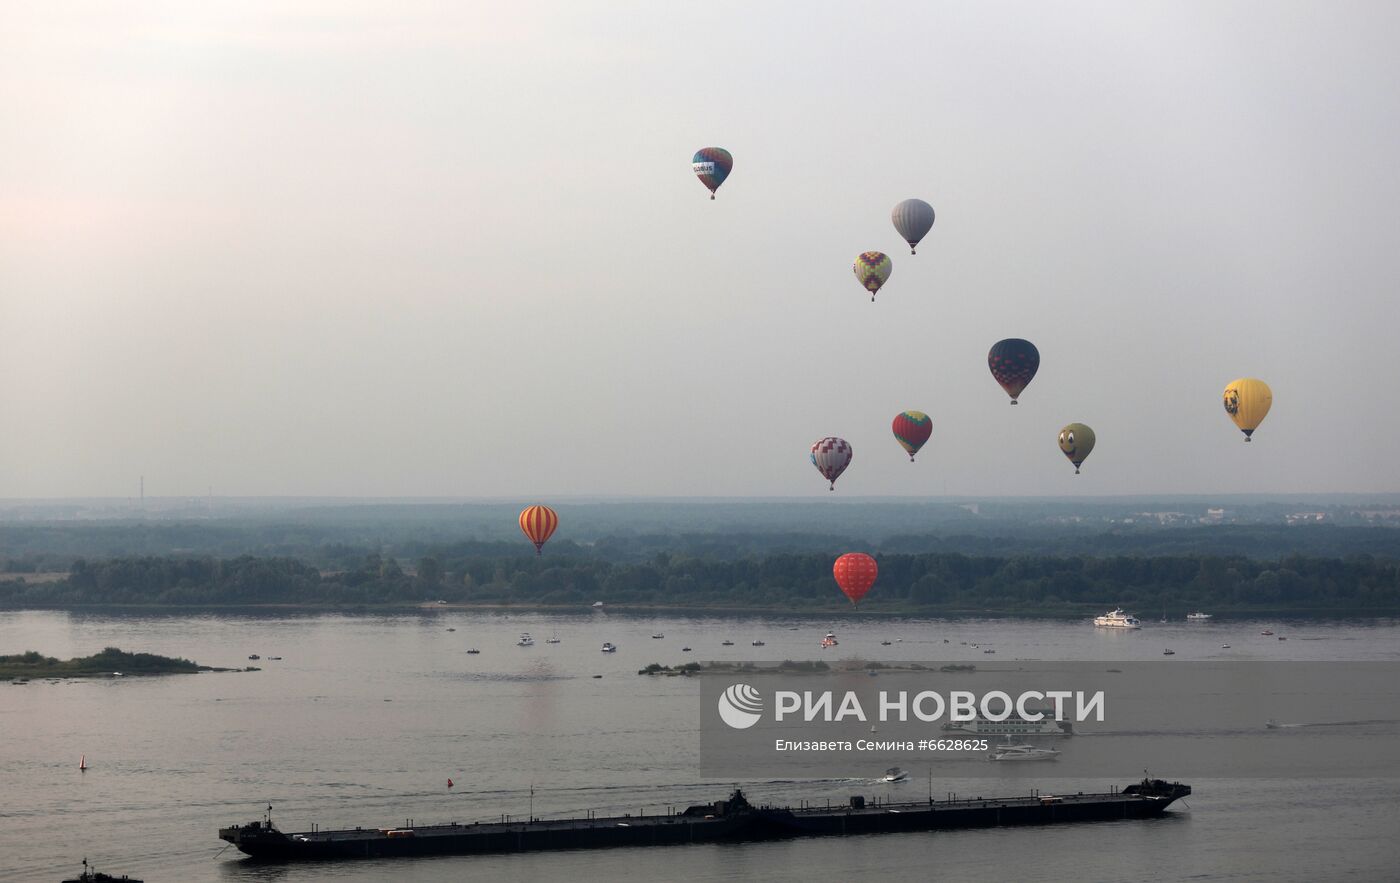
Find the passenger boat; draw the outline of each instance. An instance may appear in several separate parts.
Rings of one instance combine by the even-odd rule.
[[[1061,721],[1055,718],[1053,706],[1041,707],[1027,707],[1026,713],[1042,715],[1039,720],[1023,718],[1015,711],[1004,720],[990,720],[979,711],[972,721],[949,721],[942,726],[942,730],[949,732],[965,732],[983,736],[1073,736],[1073,726],[1071,721]]]
[[[1141,629],[1141,621],[1133,616],[1125,613],[1120,607],[1094,619],[1094,625],[1098,627],[1129,629]]]
[[[1056,760],[1061,752],[1055,749],[1038,747],[1028,744],[1006,744],[995,747],[989,757],[990,761],[1004,762],[1049,761]]]

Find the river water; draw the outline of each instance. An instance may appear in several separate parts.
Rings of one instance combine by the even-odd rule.
[[[465,878],[572,880],[880,879],[1271,880],[1395,879],[1400,862],[1395,820],[1400,781],[1384,778],[1326,781],[1312,777],[1192,781],[1196,793],[1162,820],[722,845],[272,866],[252,864],[217,839],[216,828],[259,818],[267,805],[283,830],[487,820],[506,814],[655,812],[723,797],[732,783],[699,778],[698,685],[689,679],[637,677],[636,670],[652,662],[808,659],[982,661],[989,646],[1006,660],[1158,660],[1169,645],[1179,659],[1400,660],[1400,622],[1221,619],[1206,625],[1150,622],[1139,632],[1105,632],[1083,622],[1025,619],[814,619],[487,612],[434,609],[402,615],[171,616],[48,612],[0,612],[0,654],[34,649],[64,659],[109,647],[190,658],[208,666],[261,666],[257,672],[0,683],[0,880],[56,881],[76,872],[85,856],[103,871],[159,881],[459,880]],[[742,782],[752,799],[776,802],[843,800],[851,793],[920,800],[928,787],[922,780],[891,787],[866,778]],[[1007,791],[1004,783],[963,780],[933,785],[935,794]],[[1141,772],[1105,769],[1101,779],[1076,783],[1076,790],[1108,790]],[[842,644],[824,652],[816,644],[834,626]],[[1029,770],[1017,794],[1041,784]],[[535,647],[515,646],[523,631],[534,634]],[[619,646],[615,655],[598,651],[604,640]]]

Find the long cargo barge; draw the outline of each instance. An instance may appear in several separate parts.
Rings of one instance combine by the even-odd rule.
[[[793,837],[946,830],[964,828],[1149,818],[1161,815],[1171,803],[1192,793],[1189,785],[1157,779],[1147,780],[1105,793],[1035,794],[1021,797],[932,800],[900,803],[868,802],[861,795],[835,807],[752,805],[738,788],[726,799],[668,815],[592,817],[338,830],[285,833],[276,828],[270,818],[220,829],[219,837],[256,859],[283,861],[542,851],[547,850],[783,839]]]

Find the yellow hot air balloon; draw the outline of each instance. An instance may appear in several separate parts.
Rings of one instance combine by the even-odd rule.
[[[1239,429],[1244,433],[1246,442],[1251,441],[1252,434],[1268,413],[1272,403],[1272,394],[1270,388],[1264,381],[1254,378],[1241,378],[1228,383],[1223,393],[1223,404],[1227,413]]]
[[[1060,449],[1075,467],[1075,474],[1079,474],[1079,467],[1092,451],[1095,444],[1096,438],[1092,429],[1083,423],[1072,423],[1065,426],[1059,433],[1058,442]]]

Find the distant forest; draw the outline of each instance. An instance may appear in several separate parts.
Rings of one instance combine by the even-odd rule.
[[[292,558],[139,557],[75,562],[66,578],[46,582],[0,581],[0,605],[11,607],[98,605],[403,605],[435,600],[488,604],[588,605],[597,600],[613,605],[737,608],[839,609],[846,604],[831,576],[831,555],[810,553],[722,559],[660,553],[641,563],[551,554],[541,558],[520,555],[424,556],[407,569],[395,559],[369,554],[353,569],[325,572]],[[1269,562],[1240,556],[986,557],[936,553],[914,554],[881,553],[879,579],[861,609],[870,612],[960,611],[1070,613],[1122,605],[1147,615],[1163,607],[1226,610],[1400,610],[1400,561],[1359,555],[1336,559],[1293,555]]]
[[[367,505],[289,509],[199,520],[85,517],[77,510],[55,518],[40,512],[0,523],[0,608],[100,605],[223,606],[227,605],[398,606],[441,600],[458,603],[584,606],[600,600],[610,605],[825,610],[845,605],[830,572],[835,556],[851,550],[875,554],[881,575],[860,609],[872,612],[1007,612],[1076,613],[1122,605],[1148,617],[1163,609],[1400,612],[1400,499],[1380,501],[1334,500],[1311,509],[1285,501],[1241,501],[1223,510],[1204,500],[1092,500],[945,502],[901,501],[602,502],[559,505],[560,529],[539,558],[514,524],[518,508],[507,504]]]

